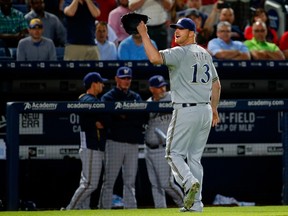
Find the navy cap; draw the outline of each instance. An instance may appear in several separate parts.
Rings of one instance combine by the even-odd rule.
[[[89,88],[93,82],[98,82],[102,83],[108,80],[109,79],[103,78],[102,78],[100,74],[96,72],[91,72],[87,74],[83,79],[83,83],[86,88]]]
[[[170,27],[176,29],[174,28],[180,27],[178,28],[190,29],[188,30],[196,32],[196,26],[194,22],[189,18],[181,18],[181,20],[180,18],[176,24],[171,24]]]
[[[166,83],[164,77],[160,75],[154,75],[156,76],[152,76],[149,80],[149,84],[151,88],[152,87],[160,88],[160,87],[168,85],[167,81]]]
[[[123,78],[128,77],[132,78],[132,72],[131,68],[127,67],[122,67],[118,68],[116,76],[120,78]]]
[[[187,10],[186,8],[185,15],[186,17],[194,15],[194,16],[199,17],[200,16],[200,12],[195,8],[188,8]]]

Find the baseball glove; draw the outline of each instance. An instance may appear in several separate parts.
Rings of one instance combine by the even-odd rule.
[[[131,35],[132,34],[136,34],[138,33],[137,28],[138,24],[142,21],[146,24],[148,21],[149,17],[147,15],[139,14],[134,12],[130,12],[122,16],[121,19],[122,25],[126,32]]]

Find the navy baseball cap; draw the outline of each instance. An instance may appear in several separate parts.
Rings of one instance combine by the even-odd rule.
[[[188,19],[188,16],[192,16],[193,15],[197,17],[201,16],[200,15],[199,9],[198,11],[196,8],[188,8],[187,10],[186,8],[185,15]]]
[[[86,88],[89,88],[93,82],[98,82],[102,83],[108,80],[109,79],[103,78],[102,78],[100,74],[96,72],[91,72],[87,74],[83,79],[83,83]]]
[[[127,67],[122,67],[118,68],[116,76],[120,78],[123,78],[128,77],[132,78],[132,72],[131,68]]]
[[[160,87],[168,85],[167,81],[166,83],[164,77],[160,75],[154,75],[156,76],[152,76],[149,80],[149,86],[151,87],[160,88]]]
[[[180,18],[176,24],[171,24],[170,27],[176,29],[174,28],[180,27],[178,28],[189,29],[191,31],[197,32],[196,31],[196,26],[194,22],[189,18],[181,18],[181,20]]]

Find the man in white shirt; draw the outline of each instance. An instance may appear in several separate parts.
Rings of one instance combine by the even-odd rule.
[[[117,49],[115,43],[112,42],[108,40],[108,26],[107,22],[101,21],[97,23],[96,28],[96,37],[95,41],[97,44],[100,54],[100,59],[98,60],[117,60]]]

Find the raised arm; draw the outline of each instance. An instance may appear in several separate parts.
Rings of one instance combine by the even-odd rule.
[[[91,14],[94,18],[98,18],[96,17],[100,16],[101,12],[99,8],[94,4],[92,0],[85,0],[87,4],[89,10]]]
[[[251,55],[254,60],[283,60],[285,59],[283,54],[280,50],[276,51],[257,50],[253,50],[249,52],[252,54]]]
[[[215,55],[216,58],[221,59],[225,59],[242,60],[249,60],[251,59],[250,54],[249,52],[242,52],[238,50],[222,50],[218,52]]]
[[[78,3],[79,5],[80,0],[73,0],[71,4],[68,6],[64,8],[64,14],[67,16],[74,16],[78,8]],[[94,18],[98,17],[100,14],[101,13],[99,8],[94,4],[92,0],[84,0],[86,3],[89,10],[91,14]]]
[[[163,60],[161,55],[159,51],[154,47],[147,32],[147,27],[143,21],[141,21],[137,27],[137,29],[142,38],[143,45],[145,49],[146,54],[148,58],[152,64],[163,64]]]
[[[134,11],[140,8],[141,6],[142,8],[142,6],[145,2],[145,0],[132,0],[134,1],[130,0],[129,1],[129,9],[132,11]]]
[[[209,15],[206,20],[204,24],[204,27],[203,28],[207,30],[210,35],[213,33],[214,29],[214,24],[218,22],[216,21],[218,18],[219,13],[219,9],[217,8],[218,2],[216,2],[213,6],[213,7],[210,14]]]
[[[63,11],[66,16],[70,16],[70,17],[74,16],[78,8],[79,0],[73,0],[71,4],[63,9],[65,10]]]

